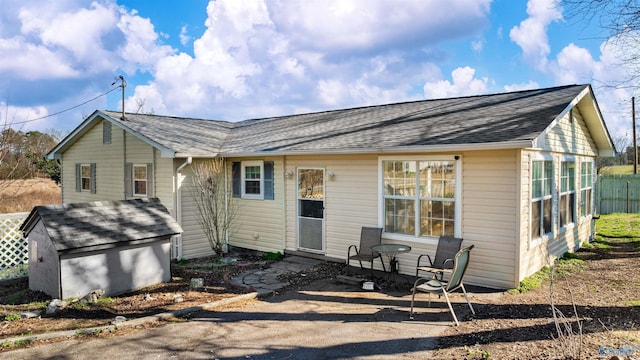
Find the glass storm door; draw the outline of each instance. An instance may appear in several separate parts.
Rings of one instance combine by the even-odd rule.
[[[324,253],[324,169],[310,168],[298,168],[297,173],[297,182],[298,186],[297,197],[298,231],[298,245],[299,249],[313,252]]]

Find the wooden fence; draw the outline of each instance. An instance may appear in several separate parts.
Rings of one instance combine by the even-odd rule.
[[[3,280],[28,276],[28,241],[23,235],[19,228],[22,223],[30,213],[26,212],[24,213],[0,214],[0,280]]]
[[[598,214],[623,213],[640,213],[640,174],[638,175],[598,175],[598,179],[596,185],[596,210]]]

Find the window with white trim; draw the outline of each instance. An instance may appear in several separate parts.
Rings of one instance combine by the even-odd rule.
[[[584,217],[592,214],[592,191],[594,178],[593,173],[593,162],[589,161],[583,161],[580,165],[580,216]]]
[[[564,227],[575,222],[576,198],[576,192],[575,163],[573,160],[561,161],[560,180],[559,213],[559,226]]]
[[[532,160],[531,179],[531,240],[536,239],[547,238],[553,233],[552,207],[553,201],[553,161],[549,160]]]
[[[147,196],[148,183],[147,180],[147,165],[145,164],[141,165],[135,164],[133,166],[133,196]]]
[[[242,164],[241,177],[242,197],[247,198],[254,198],[263,199],[263,178],[264,170],[262,161],[244,161]]]
[[[82,191],[90,192],[94,194],[96,193],[96,163],[75,163],[76,187],[76,191],[79,192],[84,192]]]
[[[456,232],[457,210],[460,195],[458,189],[460,176],[456,161],[453,157],[440,159],[419,158],[415,159],[381,159],[382,187],[382,218],[385,233],[405,235],[416,237],[438,237],[442,235],[457,236]]]
[[[81,190],[84,191],[91,191],[91,165],[89,164],[82,164],[80,165],[81,169]]]

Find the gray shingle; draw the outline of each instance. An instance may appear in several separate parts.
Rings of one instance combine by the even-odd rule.
[[[120,243],[136,242],[183,233],[182,229],[156,197],[152,199],[136,199],[120,201],[104,201],[85,203],[39,206],[35,207],[22,225],[21,230],[29,231],[39,218],[42,222],[57,251],[62,252],[80,249],[85,249],[89,250],[97,247],[116,246]]]
[[[153,115],[127,114],[127,120],[121,123],[148,138],[178,153],[203,156],[221,153],[225,155],[278,152],[369,151],[380,149],[400,149],[407,147],[441,145],[484,144],[536,139],[587,85],[571,85],[551,88],[456,98],[418,101],[250,120],[233,123],[229,122]],[[103,111],[115,121],[120,121],[120,112]]]

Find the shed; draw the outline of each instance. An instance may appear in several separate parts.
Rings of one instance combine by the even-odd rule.
[[[112,296],[170,280],[170,259],[171,237],[182,233],[182,229],[157,198],[107,201],[41,206],[35,206],[20,228],[28,239],[29,245],[29,289],[41,291],[55,298],[74,298],[81,297],[94,290],[101,289],[105,291],[105,296]]]

